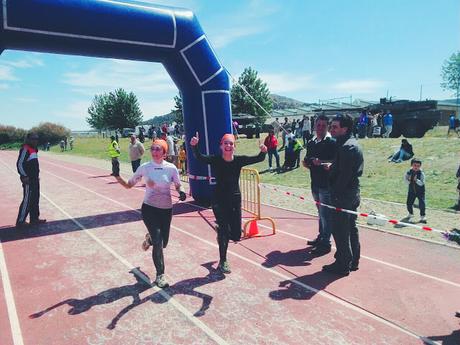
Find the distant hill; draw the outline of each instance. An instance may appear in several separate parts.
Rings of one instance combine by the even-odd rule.
[[[169,113],[164,115],[158,116],[156,116],[150,119],[143,122],[141,123],[144,125],[150,125],[157,126],[161,125],[166,122],[167,123],[173,123],[171,122],[175,121],[175,116],[173,112],[171,112]]]
[[[449,103],[450,103],[454,105],[458,104],[457,103],[457,99],[446,99],[444,100],[438,100],[438,102]],[[460,104],[460,100],[459,98],[459,102]]]
[[[281,110],[285,109],[302,107],[308,105],[307,103],[291,98],[274,94],[269,95],[273,101],[273,110]],[[157,126],[162,124],[166,122],[169,123],[175,121],[175,115],[171,112],[164,115],[154,117],[150,119],[143,122],[142,125],[152,125]]]
[[[287,97],[274,94],[270,95],[273,101],[273,109],[275,110],[279,110],[291,108],[296,108],[305,106],[309,105],[305,102],[304,102],[294,99]]]

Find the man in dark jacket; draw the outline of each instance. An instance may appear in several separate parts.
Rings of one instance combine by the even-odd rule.
[[[331,136],[336,139],[337,150],[336,155],[332,164],[329,179],[329,185],[332,205],[340,209],[356,211],[360,203],[360,197],[359,178],[362,174],[364,164],[362,151],[358,145],[357,141],[351,134],[353,127],[353,119],[347,115],[337,115],[332,121],[330,128]],[[335,211],[333,214],[333,227],[332,232],[337,248],[335,256],[335,262],[329,265],[324,265],[322,270],[344,276],[348,275],[350,271],[354,271],[358,269],[360,254],[360,247],[358,231],[356,224],[356,220],[357,216],[343,211]]]
[[[40,191],[39,178],[38,147],[38,135],[34,133],[28,133],[26,139],[19,152],[19,156],[17,162],[17,169],[22,183],[23,191],[23,199],[19,209],[16,225],[18,228],[27,225],[26,218],[30,212],[30,224],[34,225],[46,222],[46,219],[40,219],[39,205]]]
[[[310,170],[311,182],[311,189],[312,195],[315,201],[330,205],[330,192],[328,188],[329,169],[327,168],[334,158],[336,149],[335,143],[328,131],[328,118],[324,115],[320,115],[316,120],[314,128],[316,134],[314,138],[307,143],[307,152],[302,165]],[[319,232],[318,236],[315,240],[306,242],[315,248],[310,252],[315,255],[325,255],[331,251],[331,245],[330,241],[331,233],[331,210],[324,206],[317,205],[319,220]],[[308,117],[305,121],[309,121]]]

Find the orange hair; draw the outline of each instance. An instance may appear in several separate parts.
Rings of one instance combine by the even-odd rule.
[[[222,144],[225,140],[230,140],[234,142],[235,142],[235,136],[232,134],[226,133],[228,134],[224,134],[221,139],[220,143]]]
[[[165,155],[168,151],[168,145],[166,141],[162,139],[155,139],[152,144],[151,146],[157,145],[163,148],[164,153]]]

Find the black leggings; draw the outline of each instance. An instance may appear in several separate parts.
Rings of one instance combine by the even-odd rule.
[[[221,262],[226,261],[227,251],[229,240],[238,241],[241,239],[241,195],[233,195],[226,198],[218,198],[219,200],[214,201],[212,207],[218,225],[217,230],[218,235],[217,240],[218,240],[220,260]]]
[[[172,216],[172,208],[168,209],[162,209],[151,206],[144,203],[141,208],[143,221],[147,228],[150,235],[151,241],[153,247],[152,254],[152,258],[158,275],[164,274],[165,267],[164,262],[163,248],[166,248],[169,239],[170,227]]]

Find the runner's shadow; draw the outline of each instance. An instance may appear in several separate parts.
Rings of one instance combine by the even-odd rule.
[[[52,221],[36,226],[29,226],[18,229],[16,227],[12,226],[0,228],[0,238],[2,242],[7,242],[20,240],[37,237],[48,236],[67,233],[71,232],[110,226],[119,224],[123,224],[140,221],[141,217],[139,210],[126,210],[122,211],[112,212],[78,217],[71,219],[65,219]]]
[[[199,310],[193,314],[196,318],[205,315],[206,310],[208,310],[213,298],[212,296],[196,291],[196,289],[202,286],[225,279],[225,276],[220,272],[211,266],[216,262],[209,262],[201,265],[208,270],[208,274],[203,277],[187,279],[176,283],[168,288],[159,291],[147,296],[140,300],[133,300],[133,303],[122,309],[110,323],[107,327],[109,329],[114,329],[121,318],[135,307],[150,301],[158,304],[167,302],[166,296],[174,297],[174,295],[188,295],[202,299],[202,304]]]
[[[278,284],[281,289],[272,291],[268,294],[270,298],[277,301],[281,301],[286,299],[305,300],[309,300],[320,291],[325,290],[330,283],[342,278],[342,277],[325,272],[319,271],[312,274],[299,277],[294,279],[282,281]]]
[[[439,336],[431,336],[425,337],[423,338],[428,339],[432,341],[440,341],[442,345],[456,345],[460,344],[460,330],[456,330],[451,333],[451,334]],[[429,342],[425,341],[424,340],[424,344],[430,344]]]
[[[269,268],[281,265],[294,267],[295,266],[308,266],[312,264],[309,261],[316,257],[310,253],[308,249],[302,248],[285,252],[281,252],[277,250],[271,252],[266,255],[265,260],[266,261],[261,264],[265,267],[269,267]]]
[[[130,271],[129,273],[133,274],[136,280],[135,284],[118,287],[109,289],[92,296],[81,299],[70,298],[60,302],[39,312],[29,315],[30,319],[38,318],[51,311],[52,310],[64,305],[67,305],[71,308],[66,312],[70,315],[77,315],[87,311],[93,307],[99,305],[108,304],[126,297],[133,297],[133,304],[140,300],[140,294],[151,287],[151,285],[142,280],[137,272],[141,272],[141,274],[146,275],[138,268]]]

